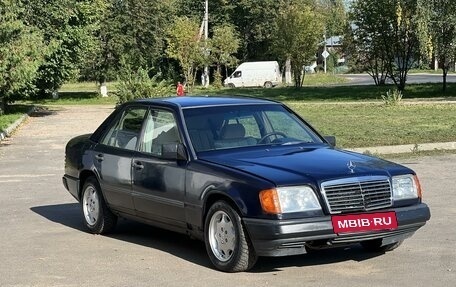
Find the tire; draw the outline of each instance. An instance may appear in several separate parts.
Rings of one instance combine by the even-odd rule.
[[[216,268],[225,272],[240,272],[248,270],[256,263],[257,257],[244,226],[238,213],[226,201],[216,201],[210,208],[206,217],[205,222],[204,237],[207,252],[211,261]]]
[[[264,83],[264,88],[272,88],[273,86],[274,85],[270,82],[268,81]]]
[[[102,195],[100,186],[98,182],[95,177],[89,177],[85,182],[83,187],[81,199],[81,208],[82,210],[84,223],[91,233],[96,234],[104,234],[108,233],[113,230],[117,222],[117,216],[112,213],[107,206]]]
[[[235,88],[235,85],[233,83],[229,83],[228,86],[228,88]]]
[[[399,242],[389,244],[382,246],[381,247],[382,241],[382,239],[377,239],[373,240],[361,242],[362,247],[367,251],[370,252],[379,252],[383,253],[386,252],[391,251],[397,248],[402,244],[403,240],[397,241]]]

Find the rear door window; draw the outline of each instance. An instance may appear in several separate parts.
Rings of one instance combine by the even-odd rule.
[[[131,150],[135,150],[141,131],[147,109],[142,107],[133,107],[135,108],[130,108],[124,111],[121,117],[116,120],[108,130],[101,142],[102,144],[115,147]]]

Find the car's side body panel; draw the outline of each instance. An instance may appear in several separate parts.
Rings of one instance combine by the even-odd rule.
[[[93,166],[97,173],[101,189],[106,200],[109,206],[113,209],[131,214],[135,214],[134,209],[131,186],[131,166],[132,162],[131,151],[99,144],[98,144],[93,147],[92,158]],[[85,168],[90,169],[91,165],[89,165]]]
[[[186,164],[174,161],[164,160],[145,155],[139,155],[133,158],[134,165],[132,169],[132,181],[133,199],[136,212],[136,215],[148,219],[164,222],[182,227],[185,227],[185,213],[184,209],[185,193],[185,184]]]

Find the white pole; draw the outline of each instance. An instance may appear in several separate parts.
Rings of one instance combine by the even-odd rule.
[[[208,0],[206,0],[205,3],[205,11],[204,22],[205,26],[204,29],[205,35],[204,33],[206,44],[206,53],[208,52],[207,49],[208,31]],[[209,67],[206,65],[204,69],[205,82],[204,85],[206,87],[210,86],[209,85]]]
[[[324,72],[326,75],[327,69],[327,64],[326,57],[322,57],[324,58]],[[324,33],[323,37],[324,35],[324,52],[325,52],[327,48],[326,45],[326,36]]]

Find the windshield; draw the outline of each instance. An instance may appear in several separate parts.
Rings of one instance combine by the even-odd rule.
[[[307,125],[281,105],[272,104],[270,105],[237,105],[218,107],[207,107],[184,109],[184,116],[188,132],[194,148],[196,152],[237,148],[250,146],[279,145],[306,143],[322,143],[322,141]]]

